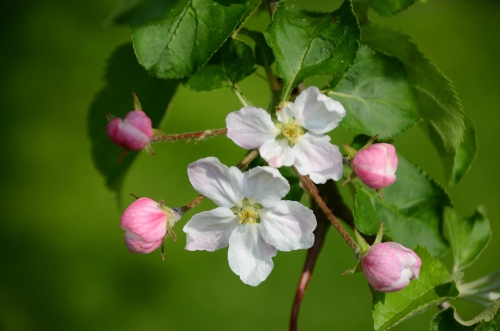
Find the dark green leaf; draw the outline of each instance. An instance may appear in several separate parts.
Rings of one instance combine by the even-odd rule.
[[[370,0],[370,5],[376,12],[382,16],[389,16],[394,15],[404,10],[415,3],[417,0]]]
[[[363,45],[359,50],[354,64],[336,85],[328,89],[326,94],[342,103],[347,113],[345,118],[340,122],[340,126],[346,129],[372,136],[378,134],[380,139],[387,139],[403,132],[416,123],[420,118],[418,114],[418,106],[412,86],[403,65],[398,59],[373,51],[369,46]]]
[[[409,285],[401,291],[390,293],[385,293],[377,292],[373,307],[374,325],[376,331],[386,330],[396,325],[409,318],[458,295],[454,282],[451,281],[449,273],[440,261],[432,257],[424,247],[418,246],[415,251],[422,261],[419,278],[411,281]]]
[[[419,105],[419,114],[423,120],[420,125],[424,132],[431,140],[442,157],[443,164],[448,181],[455,177],[459,178],[463,176],[463,169],[469,168],[464,166],[456,167],[448,164],[449,155],[456,156],[464,138],[464,117],[461,103],[456,94],[452,83],[441,73],[437,67],[425,58],[408,36],[399,31],[389,28],[372,24],[362,26],[362,42],[371,46],[389,55],[394,56],[401,60],[404,64],[414,87]],[[454,171],[461,172],[456,175],[452,173]],[[461,161],[469,159],[460,159]]]
[[[407,247],[413,247],[419,244],[426,246],[433,256],[439,256],[445,253],[449,247],[442,231],[444,207],[451,206],[450,198],[442,187],[416,166],[398,154],[399,163],[397,173],[397,180],[390,186],[382,189],[384,199],[380,198],[376,191],[368,188],[357,178],[351,182],[357,186],[355,200],[354,213],[356,227],[363,233],[373,235],[377,233],[381,222],[384,222],[384,233],[386,238],[398,242]]]
[[[185,85],[194,90],[199,91],[208,91],[224,87],[230,87],[250,75],[255,71],[255,61],[251,47],[244,42],[240,40],[230,38],[212,57],[209,62],[199,68],[197,72],[188,79]]]
[[[490,242],[492,233],[489,221],[486,216],[484,211],[480,207],[471,217],[465,218],[459,217],[452,208],[446,208],[445,219],[449,227],[451,236],[451,243],[454,259],[454,271],[462,270],[472,265],[479,256],[484,250]]]
[[[140,25],[147,21],[160,16],[170,7],[174,4],[175,0],[123,0],[119,7],[105,20],[108,22],[112,22],[118,24]]]
[[[192,74],[205,63],[240,25],[260,4],[260,0],[177,0],[170,8],[157,18],[132,28],[132,37],[136,54],[139,61],[148,71],[161,78],[178,78],[188,76]]]
[[[431,324],[431,331],[495,331],[500,329],[500,315],[499,311],[500,305],[500,298],[490,304],[482,313],[472,320],[468,321],[456,321],[454,314],[454,308],[451,307],[436,314]]]
[[[88,132],[91,142],[91,151],[94,163],[99,172],[104,176],[107,188],[119,194],[124,176],[134,160],[138,152],[129,152],[118,165],[116,163],[121,153],[122,149],[110,141],[106,133],[107,120],[105,115],[106,111],[121,118],[133,108],[133,102],[132,91],[137,94],[147,115],[151,118],[154,127],[158,126],[164,115],[167,107],[175,92],[179,81],[172,80],[161,80],[151,76],[138,64],[131,44],[125,44],[115,50],[108,62],[105,77],[107,84],[95,97],[89,109],[88,122]]]
[[[250,30],[243,27],[238,33],[246,35],[252,38],[256,42],[255,49],[255,54],[256,64],[257,64],[266,68],[270,68],[271,64],[275,61],[275,58],[272,50],[266,41],[263,33],[259,31]]]
[[[287,99],[294,87],[307,77],[317,75],[332,75],[339,74],[347,70],[353,62],[358,48],[359,30],[356,18],[353,12],[350,1],[346,0],[338,10],[328,14],[308,12],[289,5],[284,1],[279,3],[274,14],[273,19],[266,32],[266,40],[273,50],[277,61],[277,75],[283,79],[284,86],[283,99]]]

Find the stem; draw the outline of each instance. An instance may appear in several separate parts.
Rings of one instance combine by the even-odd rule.
[[[359,256],[359,248],[357,244],[353,239],[347,232],[340,223],[334,215],[320,195],[319,196],[318,190],[312,181],[307,177],[301,175],[295,167],[293,168],[297,175],[299,177],[304,188],[310,192],[311,196],[315,201],[319,207],[325,214],[329,220],[335,227],[338,231],[342,237],[351,248],[356,255]]]
[[[232,89],[235,94],[238,98],[244,107],[253,106],[253,104],[244,96],[242,92],[236,84],[233,84]]]
[[[313,246],[309,248],[303,270],[297,288],[292,308],[292,312],[290,320],[290,331],[296,331],[298,327],[298,318],[302,300],[304,296],[318,257],[323,247],[324,242],[330,223],[326,217],[327,216],[318,209],[318,205],[313,202],[313,209],[318,222],[316,229],[314,231],[315,238]]]
[[[152,143],[162,142],[175,141],[180,140],[188,142],[195,140],[200,141],[206,138],[212,137],[220,135],[223,135],[227,133],[227,128],[218,129],[202,131],[193,132],[177,134],[172,134],[168,135],[158,130],[155,130],[155,134],[151,140]]]
[[[182,207],[181,208],[181,213],[183,214],[200,203],[205,199],[205,196],[201,195],[200,195]]]

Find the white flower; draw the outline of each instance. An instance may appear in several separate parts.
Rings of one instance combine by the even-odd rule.
[[[272,167],[290,166],[294,165],[302,175],[309,175],[312,181],[319,184],[324,183],[329,179],[339,180],[343,174],[342,156],[338,147],[330,143],[330,137],[323,134],[335,129],[346,113],[342,104],[319,92],[318,88],[311,86],[305,90],[292,102],[283,103],[277,111],[277,122],[273,123],[271,115],[261,108],[251,107],[244,107],[240,110],[229,114],[226,119],[228,131],[227,136],[240,146],[247,149],[259,148],[260,154]]]
[[[281,200],[290,189],[288,182],[276,169],[269,167],[257,167],[243,173],[237,168],[224,166],[216,157],[208,157],[189,164],[188,171],[190,182],[198,192],[214,201],[220,207],[194,215],[183,228],[187,241],[185,249],[193,251],[198,250],[212,251],[229,246],[228,254],[229,266],[245,284],[256,286],[266,279],[273,267],[272,257],[276,255],[277,250],[285,251],[310,248],[314,242],[313,230],[316,226],[316,220],[312,211],[298,202]]]

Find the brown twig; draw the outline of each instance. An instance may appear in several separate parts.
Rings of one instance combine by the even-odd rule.
[[[325,214],[329,220],[335,227],[341,236],[351,248],[357,257],[359,254],[359,248],[357,244],[353,239],[342,226],[320,195],[314,183],[307,177],[301,175],[295,167],[293,168],[297,175],[299,177],[304,188],[305,189],[310,192],[311,196]]]
[[[296,331],[298,327],[298,318],[302,300],[304,296],[318,257],[322,249],[326,235],[330,225],[330,223],[325,214],[320,210],[318,208],[317,204],[313,203],[313,207],[317,220],[317,226],[314,232],[315,238],[314,244],[308,251],[304,267],[297,288],[293,303],[290,321],[290,331]]]
[[[208,130],[202,131],[192,132],[177,134],[172,134],[168,135],[160,131],[156,130],[155,134],[151,140],[152,143],[162,142],[175,141],[179,140],[188,142],[194,140],[198,140],[196,141],[202,140],[206,138],[221,135],[227,134],[227,128],[223,128],[221,129]]]
[[[290,320],[290,331],[296,331],[298,327],[298,317],[301,303],[310,280],[318,257],[322,249],[328,228],[331,223],[316,201],[312,199],[311,204],[318,223],[317,227],[314,232],[315,236],[315,240],[314,244],[308,251],[304,267],[297,287]],[[337,186],[333,181],[328,181],[324,184],[314,186],[315,192],[322,197],[329,209],[334,211],[336,215],[346,222],[349,226],[354,227],[354,221],[352,212],[343,201]]]

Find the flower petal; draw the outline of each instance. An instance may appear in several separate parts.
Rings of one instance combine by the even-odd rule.
[[[281,174],[278,170],[270,167],[255,167],[244,173],[243,185],[244,195],[246,197],[253,203],[257,202],[266,207],[272,206],[281,201],[281,199],[290,191],[290,186],[288,182]]]
[[[237,226],[229,238],[229,242],[228,259],[230,268],[235,274],[239,275],[241,280],[245,283],[252,286],[257,286],[268,277],[273,268],[273,264],[272,257],[276,256],[277,249],[264,241],[260,233],[259,224],[245,224]]]
[[[185,249],[192,251],[199,250],[214,251],[229,245],[229,236],[238,224],[238,217],[229,209],[224,207],[220,207],[210,211],[202,212],[193,216],[186,224],[183,229],[186,234],[186,245]]]
[[[341,103],[321,93],[317,87],[311,86],[302,92],[295,100],[295,108],[301,110],[301,114],[304,119],[304,127],[313,133],[318,134],[323,134],[332,130],[338,126],[338,124],[346,114],[345,108],[343,107]]]
[[[277,140],[273,139],[272,140],[268,140],[260,147],[259,151],[261,156],[271,167],[278,168],[282,166],[289,166],[293,165],[295,161],[295,157],[293,153],[291,148],[288,143],[288,140],[284,139]]]
[[[260,225],[261,233],[265,241],[281,251],[287,251],[299,249],[306,249],[311,247],[314,242],[314,236],[313,232],[317,224],[316,219],[312,211],[300,203],[293,201],[282,201],[271,208],[264,208],[259,212],[261,219]]]
[[[188,173],[189,179],[194,188],[201,194],[215,202],[218,206],[225,207],[241,206],[241,202],[243,198],[242,191],[242,183],[243,175],[239,169],[235,167],[229,168],[214,157],[209,157],[192,162],[188,167]]]
[[[277,109],[276,114],[279,121],[285,124],[289,123],[290,119],[294,118],[294,122],[302,126],[303,125],[303,121],[302,108],[297,108],[296,104],[293,102],[282,102],[284,103],[280,104],[280,108]]]
[[[317,184],[323,184],[329,179],[338,180],[342,177],[343,171],[342,156],[337,146],[330,144],[330,136],[320,136],[308,132],[299,138],[293,149],[293,152],[296,158],[295,165],[300,174],[309,176],[312,181]]]
[[[163,243],[164,237],[154,242],[149,242],[145,241],[138,235],[134,233],[127,231],[124,236],[125,245],[130,252],[136,254],[147,254],[153,251],[159,247]]]
[[[259,148],[266,140],[273,139],[281,132],[272,122],[270,114],[261,108],[251,107],[243,107],[240,111],[232,112],[226,117],[226,124],[228,129],[227,136],[230,139],[239,146],[248,149]]]

